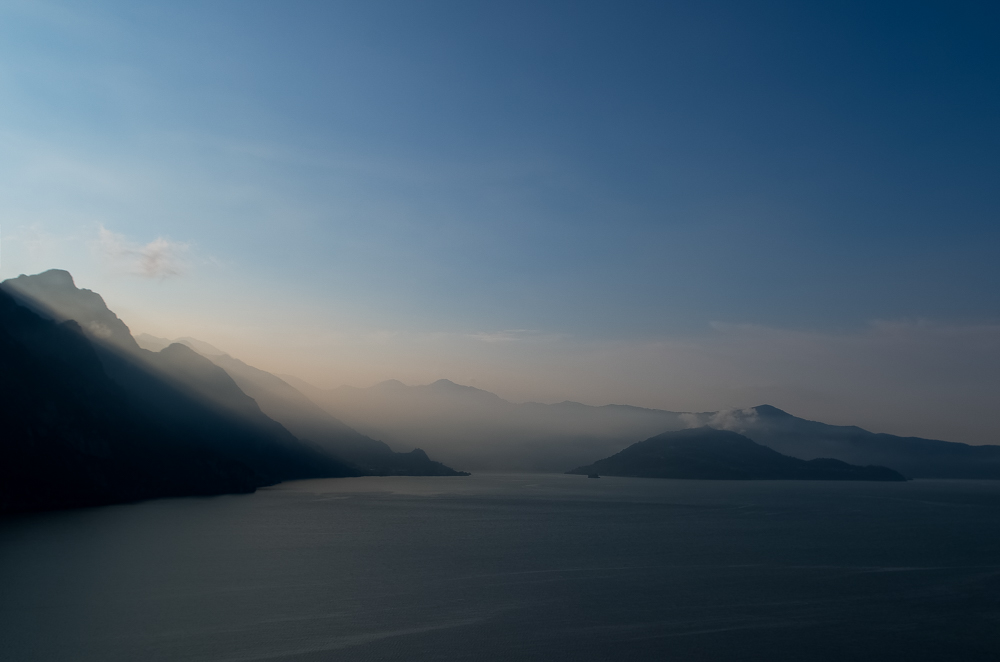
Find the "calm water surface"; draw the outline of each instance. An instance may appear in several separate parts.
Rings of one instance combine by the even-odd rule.
[[[699,482],[547,475],[481,475],[464,478],[368,478],[294,482],[245,496],[170,500],[19,518],[0,522],[0,660],[98,661],[391,660],[1000,660],[1000,482],[917,481],[904,484],[805,482]]]

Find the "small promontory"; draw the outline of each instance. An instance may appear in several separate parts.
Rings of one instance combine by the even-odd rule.
[[[579,467],[567,472],[571,474],[659,478],[717,480],[829,480],[906,481],[906,477],[887,467],[854,465],[833,459],[804,460],[788,456],[761,445],[738,433],[706,427],[664,433],[634,444],[616,454],[588,465]]]

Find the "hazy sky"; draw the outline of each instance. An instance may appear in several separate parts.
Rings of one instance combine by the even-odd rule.
[[[57,267],[70,269],[80,286],[98,290],[135,332],[200,337],[266,369],[298,374],[320,385],[368,384],[391,377],[414,383],[446,377],[520,399],[622,402],[678,409],[741,407],[766,402],[830,422],[859,423],[882,431],[1000,442],[1000,226],[1000,4],[980,2],[359,2],[31,2],[0,2],[0,278]]]

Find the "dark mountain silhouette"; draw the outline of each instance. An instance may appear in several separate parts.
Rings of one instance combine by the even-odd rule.
[[[117,503],[156,497],[250,492],[268,481],[238,459],[167,431],[159,422],[133,406],[124,389],[108,377],[97,354],[77,323],[70,321],[59,324],[16,304],[8,294],[0,291],[0,403],[3,432],[0,444],[0,513]]]
[[[128,351],[135,351],[139,349],[126,325],[108,308],[100,295],[90,290],[77,288],[70,273],[64,270],[54,269],[32,276],[23,275],[0,283],[0,288],[22,305],[49,319],[58,321],[75,320],[89,338],[98,340],[102,343]]]
[[[205,410],[210,410],[217,424],[220,415],[230,428],[234,425],[242,429],[242,450],[253,454],[251,466],[274,482],[294,478],[355,474],[463,475],[429,458],[422,450],[395,454],[388,446],[352,430],[278,378],[240,362],[208,344],[189,337],[175,343],[143,334],[142,338],[160,351],[150,351],[140,346],[125,325],[95,292],[76,288],[68,271],[53,270],[34,276],[19,276],[0,285],[25,305],[55,320],[75,319],[95,345],[107,373],[126,388],[149,413],[170,418],[175,427],[190,421],[183,433],[202,437],[205,443],[222,443],[233,434],[206,419]],[[291,456],[274,455],[273,450],[292,450]]]
[[[732,430],[781,453],[801,459],[833,458],[853,464],[887,466],[916,478],[1000,478],[1000,446],[973,446],[952,442],[872,433],[857,427],[828,425],[799,418],[767,405],[741,410],[687,413],[619,405],[591,406],[573,402],[552,404],[508,402],[491,393],[442,380],[425,386],[407,386],[393,380],[368,388],[342,387],[325,391],[290,377],[283,378],[353,428],[397,446],[416,443],[447,463],[475,469],[542,471],[561,471],[619,451],[637,441],[667,431],[708,425],[718,429]]]
[[[208,344],[192,338],[180,338],[173,346],[170,341],[141,333],[136,340],[144,347],[188,346],[200,353],[230,376],[242,392],[253,398],[263,413],[283,425],[298,438],[309,441],[325,451],[359,468],[363,473],[381,475],[465,475],[429,458],[424,451],[417,449],[407,453],[396,453],[386,444],[361,434],[338,420],[281,378],[236,359]]]
[[[573,474],[684,479],[742,480],[839,480],[902,481],[906,479],[897,472],[882,466],[857,466],[834,459],[816,459],[807,461],[781,454],[734,432],[705,427],[667,432],[634,444],[612,456],[567,472]]]
[[[38,508],[120,501],[157,496],[245,491],[288,479],[358,475],[358,471],[318,448],[302,442],[261,412],[255,401],[242,392],[228,374],[186,346],[174,344],[155,354],[139,348],[124,325],[94,292],[77,289],[67,271],[52,271],[36,276],[23,276],[0,284],[7,310],[8,335],[34,349],[17,360],[18,347],[12,339],[7,348],[11,369],[4,373],[5,410],[15,402],[32,405],[11,415],[20,431],[6,438],[4,448],[23,461],[5,464],[6,470],[24,476],[16,485],[29,489],[34,479],[47,485],[45,456],[54,468],[50,475],[64,475],[88,448],[107,448],[79,465],[90,467],[104,489],[80,489],[77,502],[68,493],[53,499],[36,495]],[[201,481],[184,479],[187,473],[176,458],[181,451],[224,469],[222,475],[241,476],[240,481],[211,483],[207,472]],[[88,406],[106,427],[74,429],[72,416],[87,416]],[[149,489],[132,489],[123,477],[126,465],[145,478]],[[14,332],[32,325],[42,330],[58,327],[63,332],[38,331],[37,338],[50,338],[52,347]],[[31,509],[31,494],[18,492],[22,496],[10,495],[8,509]],[[85,372],[73,359],[73,351],[94,359]],[[67,401],[64,383],[77,382],[79,392]],[[24,375],[34,369],[41,376],[28,383]],[[76,371],[73,377],[60,375],[59,366]],[[75,329],[75,341],[66,341],[65,329]],[[122,428],[115,427],[115,412],[121,412]],[[93,429],[94,439],[82,435],[83,429]],[[53,363],[50,356],[60,356],[63,363]]]

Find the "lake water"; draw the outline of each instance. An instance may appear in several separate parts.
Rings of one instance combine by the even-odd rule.
[[[114,661],[375,660],[1000,660],[1000,482],[920,481],[905,483],[762,482],[701,482],[548,475],[476,475],[463,478],[368,478],[294,482],[244,496],[169,500],[18,518],[0,523],[0,660]]]

